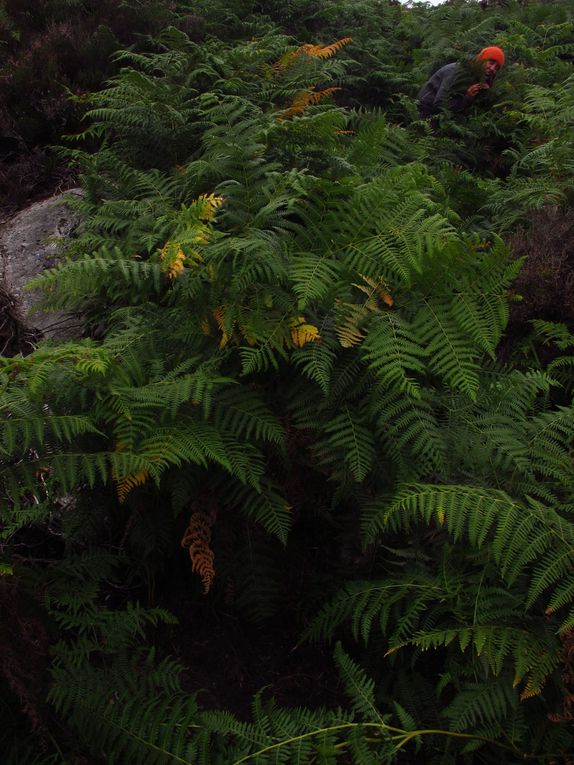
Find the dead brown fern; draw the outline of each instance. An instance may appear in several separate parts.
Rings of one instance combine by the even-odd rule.
[[[565,632],[561,635],[562,648],[564,661],[564,671],[562,675],[562,679],[564,686],[563,707],[562,712],[548,715],[549,719],[553,722],[574,722],[574,630],[570,629]]]
[[[181,540],[181,546],[188,549],[192,565],[192,571],[200,576],[202,581],[204,594],[209,594],[215,575],[214,560],[214,553],[210,546],[212,527],[216,517],[216,508],[212,506],[209,510],[197,510],[191,514],[188,526],[185,531]]]

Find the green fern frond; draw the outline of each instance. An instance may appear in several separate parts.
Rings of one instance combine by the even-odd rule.
[[[436,582],[412,576],[401,579],[392,579],[370,582],[350,582],[332,598],[330,602],[324,605],[305,633],[305,638],[313,640],[332,639],[338,627],[345,622],[350,622],[354,639],[361,639],[367,643],[375,624],[383,635],[391,635],[392,642],[399,643],[404,637],[402,628],[395,636],[396,625],[395,616],[400,615],[399,606],[409,607],[416,602],[415,610],[425,609],[430,610],[432,605],[441,602],[447,594]]]
[[[326,423],[324,427],[325,438],[315,443],[315,449],[325,463],[336,462],[338,453],[342,452],[342,459],[348,466],[354,478],[358,482],[363,481],[370,470],[375,458],[375,444],[371,430],[361,415],[357,412],[346,407],[343,412]]]
[[[465,393],[471,400],[475,400],[479,386],[477,354],[467,334],[462,332],[449,313],[447,302],[437,295],[424,300],[424,307],[417,315],[415,327],[421,342],[429,359],[429,366],[449,384]]]
[[[252,489],[243,487],[230,489],[224,496],[225,501],[231,506],[236,507],[248,516],[252,518],[271,534],[277,537],[285,545],[293,520],[290,506],[274,487],[265,481],[259,494]]]
[[[378,388],[369,405],[376,427],[376,432],[385,452],[389,454],[400,471],[408,475],[427,476],[435,472],[443,472],[446,468],[448,446],[443,426],[436,405],[436,398],[429,389],[422,389],[419,398],[412,398],[394,389],[387,390]]]
[[[44,446],[51,438],[57,441],[70,443],[79,436],[87,433],[104,435],[86,415],[51,415],[47,412],[45,416],[8,417],[3,420],[3,426],[2,441],[0,449],[6,455],[13,456],[16,452],[23,453],[36,446]]]
[[[257,392],[247,389],[243,385],[220,390],[216,395],[216,409],[214,416],[217,427],[225,431],[230,431],[236,437],[252,438],[280,445],[284,442],[284,431],[277,419],[261,399]]]
[[[555,641],[550,635],[541,636],[529,631],[512,627],[482,624],[468,627],[457,627],[416,632],[409,641],[424,651],[456,644],[463,653],[471,645],[474,649],[477,656],[481,657],[495,676],[501,674],[506,658],[512,656],[514,667],[514,687],[524,681],[528,690],[528,696],[539,695],[547,678],[558,667],[560,662]]]
[[[325,326],[320,326],[320,340],[306,344],[303,348],[295,349],[290,359],[303,373],[309,379],[316,383],[321,389],[325,396],[329,395],[337,352],[338,344],[331,333]]]
[[[352,710],[359,715],[366,721],[377,721],[383,723],[383,718],[377,708],[374,695],[375,685],[374,681],[366,675],[363,669],[356,664],[345,652],[340,642],[335,646],[334,658],[340,673],[347,694],[351,700]]]
[[[453,701],[445,708],[443,713],[454,731],[465,731],[478,728],[479,730],[490,723],[496,723],[500,725],[517,708],[517,698],[509,684],[499,681],[491,681],[493,682],[469,684],[459,692]]]
[[[409,322],[395,313],[387,312],[377,317],[370,324],[368,333],[361,347],[361,353],[369,363],[369,367],[374,370],[377,376],[389,390],[398,390],[415,398],[420,398],[420,384],[415,375],[425,375],[426,367],[424,362],[425,352],[419,343],[417,336]]]
[[[446,528],[456,541],[465,537],[473,547],[489,549],[504,578],[511,584],[526,568],[531,571],[531,583],[526,602],[528,608],[548,590],[553,590],[566,579],[570,581],[574,551],[574,533],[570,524],[562,519],[555,511],[534,501],[518,503],[502,491],[470,486],[435,486],[422,484],[402,487],[395,495],[373,504],[364,511],[362,529],[365,542],[372,541],[378,532],[390,528],[395,529],[406,528],[413,520],[433,521]]]

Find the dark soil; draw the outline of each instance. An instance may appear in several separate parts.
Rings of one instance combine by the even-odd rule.
[[[227,709],[242,719],[249,720],[253,696],[264,687],[265,699],[275,698],[280,705],[290,707],[304,706],[310,708],[348,706],[348,700],[345,695],[332,659],[332,648],[307,644],[297,645],[301,635],[279,619],[264,628],[250,625],[231,615],[207,609],[194,611],[194,618],[183,622],[173,637],[171,650],[187,668],[183,677],[183,686],[187,692],[198,692],[201,706],[208,709]]]

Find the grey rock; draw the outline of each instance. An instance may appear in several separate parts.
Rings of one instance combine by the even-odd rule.
[[[20,314],[28,325],[40,331],[44,337],[59,339],[70,339],[81,336],[82,320],[62,312],[31,311],[42,296],[37,290],[24,290],[27,284],[46,269],[54,266],[61,259],[64,244],[73,234],[79,222],[79,215],[63,203],[64,196],[71,194],[83,195],[82,189],[73,189],[33,204],[5,222],[0,231],[0,283],[16,300]]]

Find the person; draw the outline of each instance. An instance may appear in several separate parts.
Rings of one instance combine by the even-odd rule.
[[[434,73],[421,89],[417,95],[420,118],[432,118],[442,110],[447,108],[452,112],[462,112],[470,107],[479,93],[490,88],[498,71],[504,64],[505,59],[503,50],[496,46],[488,46],[481,50],[474,62],[466,66],[460,63],[450,63],[444,66]]]

